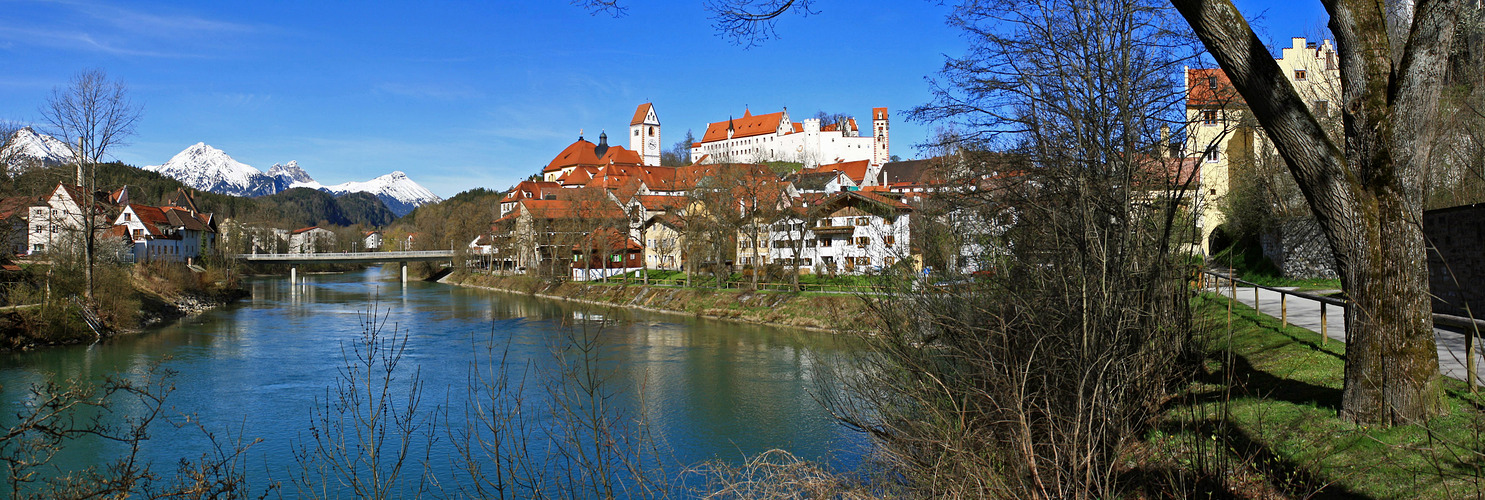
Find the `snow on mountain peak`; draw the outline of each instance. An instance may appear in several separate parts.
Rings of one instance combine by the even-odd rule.
[[[300,183],[309,184],[315,182],[313,178],[297,164],[297,161],[292,160],[284,164],[275,164],[267,171],[267,175],[280,179],[287,186]]]
[[[322,189],[333,194],[340,195],[353,192],[367,192],[377,195],[388,207],[391,211],[399,216],[404,215],[420,205],[441,201],[441,199],[425,188],[413,181],[403,171],[394,171],[388,174],[363,182],[350,182],[329,186],[323,186]]]
[[[75,162],[75,157],[70,148],[62,141],[48,135],[39,133],[28,126],[15,132],[5,143],[4,149],[0,151],[0,159],[4,159],[5,165],[9,172],[15,173],[34,165],[60,165]]]
[[[260,196],[276,193],[279,189],[273,179],[255,168],[235,160],[221,150],[208,145],[203,142],[198,142],[177,154],[163,165],[147,166],[142,169],[174,178],[195,189],[239,196]]]
[[[258,196],[271,195],[292,188],[303,187],[324,191],[336,196],[354,192],[368,192],[380,198],[394,214],[401,216],[424,204],[442,201],[437,196],[412,180],[403,171],[396,171],[365,182],[351,182],[330,186],[322,186],[294,161],[274,165],[265,173],[233,159],[224,152],[202,142],[188,147],[163,165],[143,167],[144,169],[174,178],[196,189],[239,196]]]

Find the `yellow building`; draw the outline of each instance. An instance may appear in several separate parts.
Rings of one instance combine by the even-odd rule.
[[[1271,143],[1247,111],[1246,105],[1221,69],[1186,69],[1187,120],[1186,153],[1200,158],[1200,188],[1195,198],[1202,252],[1209,255],[1218,249],[1211,248],[1213,230],[1226,221],[1221,208],[1232,187],[1232,177],[1265,161],[1280,161]],[[1340,73],[1335,48],[1329,39],[1317,44],[1295,36],[1290,47],[1282,49],[1280,58],[1276,59],[1283,73],[1324,125],[1340,115],[1336,111],[1341,96]]]

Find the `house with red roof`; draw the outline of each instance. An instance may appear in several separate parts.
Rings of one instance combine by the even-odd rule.
[[[217,233],[209,214],[202,214],[190,209],[172,205],[157,207],[139,204],[127,204],[113,221],[112,233],[122,238],[129,246],[135,262],[147,262],[160,261],[189,263],[215,247]]]
[[[842,191],[809,201],[801,197],[791,211],[792,215],[782,218],[771,226],[768,236],[772,244],[769,253],[770,262],[792,267],[797,265],[801,273],[824,273],[863,274],[880,271],[905,260],[913,260],[910,225],[913,208],[892,193],[853,191]]]

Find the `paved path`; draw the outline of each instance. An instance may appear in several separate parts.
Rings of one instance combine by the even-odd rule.
[[[1436,341],[1441,372],[1446,376],[1465,381],[1466,372],[1464,335],[1436,328]],[[1321,302],[1290,296],[1285,300],[1289,324],[1317,332],[1321,332]],[[1341,341],[1345,339],[1344,308],[1329,305],[1325,309],[1326,322],[1325,329],[1328,338]],[[1276,318],[1281,316],[1280,293],[1259,288],[1258,301],[1258,311]],[[1255,299],[1253,287],[1236,287],[1236,295],[1239,302],[1252,307]],[[1485,385],[1485,377],[1479,372],[1485,372],[1485,363],[1479,353],[1481,339],[1476,340],[1477,380]],[[1232,296],[1232,289],[1222,287],[1221,291],[1224,296]]]

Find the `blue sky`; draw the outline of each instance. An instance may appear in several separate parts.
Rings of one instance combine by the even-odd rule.
[[[502,189],[535,172],[583,131],[591,141],[605,128],[615,143],[628,146],[624,133],[638,103],[655,103],[667,148],[691,129],[699,136],[706,124],[744,111],[771,112],[787,107],[797,119],[822,110],[866,117],[873,106],[892,110],[892,153],[911,159],[935,126],[908,122],[902,112],[930,98],[925,78],[942,66],[943,54],[960,55],[966,43],[943,23],[949,7],[913,0],[858,1],[816,0],[816,16],[785,18],[777,27],[779,38],[747,51],[715,36],[700,1],[630,1],[624,17],[596,16],[562,1],[453,3],[315,2],[45,2],[0,0],[0,119],[34,122],[52,89],[83,69],[100,68],[126,83],[145,111],[135,136],[113,156],[137,166],[160,164],[192,143],[205,142],[260,170],[293,159],[324,184],[364,180],[399,169],[444,198],[474,187]],[[1317,33],[1325,16],[1318,2],[1237,1],[1249,19],[1259,16],[1260,37],[1285,45],[1292,34]]]

